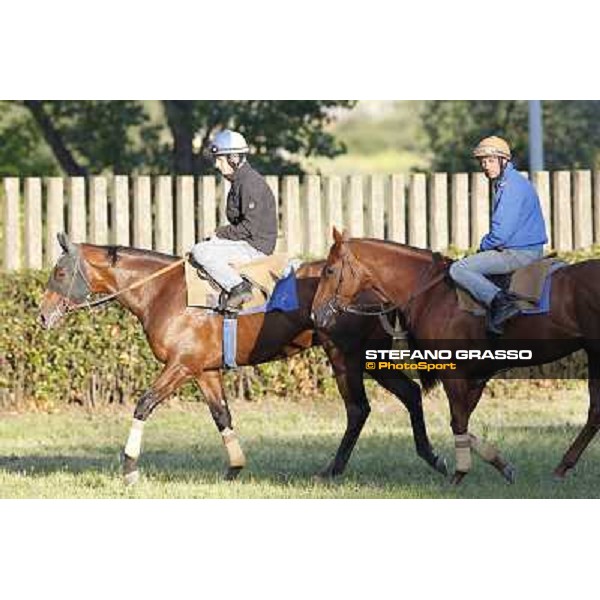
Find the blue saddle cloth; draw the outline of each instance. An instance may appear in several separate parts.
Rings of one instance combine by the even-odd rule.
[[[296,272],[292,269],[288,275],[277,281],[272,294],[265,308],[266,312],[278,310],[284,312],[294,311],[299,309],[299,302],[297,288]]]

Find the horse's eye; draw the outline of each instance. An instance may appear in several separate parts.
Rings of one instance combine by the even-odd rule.
[[[326,275],[329,276],[330,276],[334,274],[335,270],[333,267],[329,266],[326,269]]]
[[[61,279],[64,278],[65,274],[65,273],[62,269],[56,271],[55,276],[57,279]]]

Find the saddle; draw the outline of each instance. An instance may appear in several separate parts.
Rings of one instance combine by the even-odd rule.
[[[282,278],[290,261],[289,255],[283,253],[275,254],[246,263],[241,264],[235,263],[229,263],[240,275],[244,279],[251,284],[253,297],[243,305],[243,310],[264,305],[269,299],[278,280]],[[204,308],[214,310],[219,306],[219,297],[222,290],[220,286],[201,269],[192,264],[188,260],[185,264],[185,273],[187,293],[187,306]]]
[[[546,282],[551,273],[566,264],[552,255],[550,255],[518,269],[512,273],[501,275],[492,275],[486,276],[491,281],[514,298],[521,311],[525,313],[537,311],[542,303],[544,293],[549,291]],[[487,313],[487,308],[472,296],[468,291],[456,286],[459,308],[479,317]]]

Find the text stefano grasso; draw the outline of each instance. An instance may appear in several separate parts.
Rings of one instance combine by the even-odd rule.
[[[460,360],[530,360],[534,357],[531,350],[523,349],[519,350],[513,349],[504,349],[484,350],[464,349],[450,350],[446,349],[426,350],[405,350],[393,349],[389,350],[373,349],[365,350],[365,360],[449,360],[453,359]]]

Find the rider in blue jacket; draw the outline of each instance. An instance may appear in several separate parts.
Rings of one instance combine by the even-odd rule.
[[[490,281],[485,275],[509,273],[542,257],[544,245],[547,241],[544,221],[538,196],[532,184],[516,170],[511,161],[511,152],[508,143],[500,137],[492,136],[481,141],[472,154],[479,159],[483,171],[493,183],[492,221],[490,231],[482,238],[478,253],[455,262],[451,265],[449,273],[452,279],[490,309],[488,327],[493,333],[502,334],[502,323],[519,313],[519,309],[513,298]]]

